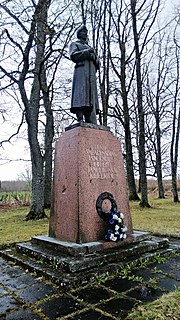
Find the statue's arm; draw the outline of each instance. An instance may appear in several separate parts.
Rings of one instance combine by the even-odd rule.
[[[96,70],[98,70],[100,66],[99,60],[95,53],[94,49],[91,47],[90,47],[86,49],[81,50],[79,46],[76,42],[72,42],[74,43],[71,43],[69,50],[70,57],[73,62],[76,63],[81,62],[85,60],[89,60],[93,61],[94,64],[96,68]]]
[[[90,60],[90,49],[88,49],[80,50],[78,46],[74,41],[73,43],[71,43],[69,50],[70,57],[73,62],[76,63],[86,60]]]

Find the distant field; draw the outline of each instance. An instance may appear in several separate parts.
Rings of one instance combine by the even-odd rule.
[[[1,207],[1,206],[10,205],[8,206],[16,205],[20,206],[27,205],[25,206],[29,205],[29,204],[31,200],[31,192],[27,191],[23,191],[19,192],[20,191],[15,191],[13,192],[0,192],[0,209]]]

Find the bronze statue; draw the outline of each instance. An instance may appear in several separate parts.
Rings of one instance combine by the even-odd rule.
[[[71,43],[69,50],[71,60],[76,64],[74,71],[72,87],[71,106],[70,111],[76,115],[78,121],[82,121],[84,116],[86,122],[90,123],[97,124],[96,116],[99,112],[99,108],[97,90],[96,76],[96,72],[99,68],[99,61],[94,49],[88,45],[88,31],[85,25],[84,25],[78,29],[77,34],[77,41]]]

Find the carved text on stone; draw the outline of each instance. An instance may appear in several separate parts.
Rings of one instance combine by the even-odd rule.
[[[114,175],[116,174],[116,171],[113,164],[114,164],[114,159],[113,152],[107,149],[106,146],[99,145],[95,145],[87,150],[88,154],[88,172],[90,179],[114,179]]]

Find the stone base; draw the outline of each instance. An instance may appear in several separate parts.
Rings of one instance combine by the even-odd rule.
[[[50,219],[49,236],[58,240],[69,242],[82,244],[84,243],[101,241],[104,237],[106,227],[106,223],[100,218],[96,210],[96,202],[99,196],[105,192],[111,193],[116,201],[118,210],[124,214],[124,221],[129,235],[133,231],[129,205],[129,200],[123,159],[122,155],[120,142],[107,127],[81,123],[70,127],[63,133],[56,144],[55,153],[53,188],[53,195]],[[107,212],[112,209],[108,207]]]
[[[17,259],[21,259],[19,255],[22,257],[25,265],[32,264],[37,268],[43,269],[43,270],[47,269],[46,273],[50,273],[49,269],[51,265],[65,278],[68,272],[73,273],[87,271],[93,272],[93,269],[99,266],[107,266],[108,269],[113,262],[119,264],[140,258],[143,254],[147,254],[149,253],[154,254],[158,251],[168,247],[169,243],[168,239],[165,239],[152,236],[146,232],[135,232],[134,238],[131,243],[122,242],[117,244],[109,243],[111,248],[106,247],[106,250],[102,246],[107,243],[96,242],[79,245],[75,243],[70,243],[59,241],[45,237],[33,237],[33,242],[22,243],[16,244],[16,251],[18,252]],[[117,247],[118,244],[122,247]],[[87,255],[87,249],[89,252]]]
[[[119,250],[128,244],[130,244],[140,242],[143,240],[147,240],[150,238],[150,234],[147,232],[134,231],[127,239],[122,241],[116,242],[108,242],[102,241],[90,242],[79,244],[71,242],[61,241],[51,237],[47,236],[36,236],[32,237],[32,243],[38,245],[40,245],[46,248],[50,248],[56,252],[62,253],[74,256],[85,255],[103,251],[103,252],[115,250]]]

